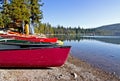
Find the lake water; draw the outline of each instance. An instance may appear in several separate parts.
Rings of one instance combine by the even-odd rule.
[[[70,45],[72,46],[71,51],[71,55],[82,60],[87,62],[91,64],[96,67],[98,67],[108,72],[115,73],[115,74],[120,76],[120,37],[118,36],[87,36],[83,37],[77,36],[75,37],[71,37],[73,38],[68,37],[64,37],[67,38],[63,40],[65,45]]]

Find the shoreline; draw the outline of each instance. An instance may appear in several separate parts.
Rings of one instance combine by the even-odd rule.
[[[6,69],[2,68],[2,70],[0,67],[0,81],[120,81],[120,78],[119,78],[112,74],[106,73],[108,72],[103,71],[100,69],[96,68],[85,62],[73,57],[70,55],[69,55],[67,60],[65,64],[63,66],[59,67],[44,68],[44,69],[37,68],[35,69],[36,68],[30,69],[8,69],[10,68]]]
[[[76,67],[81,67],[84,71],[90,73],[95,77],[99,79],[101,81],[120,81],[120,78],[119,77],[115,75],[105,71],[101,69],[91,65],[92,64],[90,64],[86,62],[76,58],[72,56],[69,56],[68,62],[73,63],[74,63],[74,65],[78,66]],[[97,80],[93,80],[91,81],[95,81]],[[74,59],[74,60],[73,61],[73,59]],[[94,77],[94,79],[95,79],[95,78]],[[88,79],[88,81],[89,81],[89,80]]]

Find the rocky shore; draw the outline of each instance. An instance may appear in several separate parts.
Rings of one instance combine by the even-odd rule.
[[[27,69],[23,68],[22,69],[18,68],[0,68],[0,81],[120,81],[120,79],[116,77],[116,76],[105,72],[99,69],[95,68],[88,64],[83,61],[77,59],[71,56],[69,56],[66,62],[63,66],[59,67],[43,68],[25,68]]]

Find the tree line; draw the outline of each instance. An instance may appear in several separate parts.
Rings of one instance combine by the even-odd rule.
[[[43,23],[41,24],[37,27],[35,29],[36,33],[50,34],[59,35],[94,35],[95,33],[95,29],[85,29],[79,26],[77,27],[67,27],[61,26],[59,25],[55,27],[54,26],[50,26],[52,25],[48,23]]]
[[[52,34],[67,35],[94,35],[95,33],[95,29],[84,29],[81,27],[80,26],[76,27],[66,27],[58,25],[59,26],[55,27],[48,23],[41,23],[41,19],[43,18],[43,13],[41,9],[41,8],[43,5],[42,1],[40,0],[0,0],[0,28],[5,28],[9,26],[11,22],[12,23],[15,23],[19,21],[23,23],[25,22],[23,21],[28,21],[30,23],[34,24],[35,32],[39,34],[39,33],[48,34]],[[12,26],[14,26],[13,24]]]
[[[0,0],[0,5],[1,3],[0,10],[0,28],[4,28],[8,27],[8,26],[11,22],[22,21],[28,21],[30,24],[30,18],[32,21],[33,24],[34,22],[35,30],[36,33],[51,34],[59,34],[63,35],[63,34],[67,35],[72,34],[83,34],[88,31],[90,31],[79,27],[77,28],[68,27],[64,27],[59,25],[56,27],[51,26],[51,24],[47,23],[41,23],[41,19],[43,18],[43,14],[41,8],[43,5],[42,1],[40,0]]]

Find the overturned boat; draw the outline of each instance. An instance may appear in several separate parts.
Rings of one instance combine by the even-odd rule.
[[[22,34],[15,32],[9,32],[5,33],[0,33],[0,37],[13,39],[18,40],[20,40],[32,42],[38,42],[51,43],[56,43],[58,39],[57,38],[53,38],[41,37],[34,35],[28,35]]]
[[[68,56],[70,50],[70,46],[61,46],[53,44],[34,44],[16,43],[4,42],[0,42],[0,67],[56,67],[60,66],[64,64]]]

